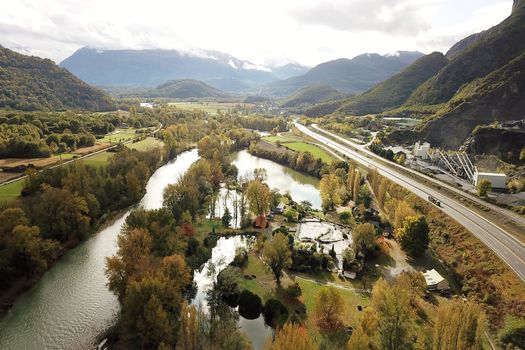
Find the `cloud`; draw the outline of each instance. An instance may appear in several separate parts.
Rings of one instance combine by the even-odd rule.
[[[292,16],[300,23],[322,25],[338,30],[352,32],[373,31],[386,33],[392,35],[413,35],[429,28],[429,24],[422,19],[420,14],[423,7],[433,4],[436,1],[421,0],[417,1],[409,0],[356,0],[352,1],[344,0],[330,0],[319,2],[304,2],[303,6],[290,11]]]
[[[275,0],[150,0],[146,2],[138,0],[0,0],[0,44],[18,51],[49,58],[59,62],[83,46],[106,49],[146,49],[150,48],[175,49],[201,55],[208,50],[225,52],[258,65],[273,61],[285,62],[294,61],[309,65],[343,57],[352,57],[365,52],[389,53],[399,50],[445,51],[456,41],[467,35],[494,25],[511,12],[512,0]]]

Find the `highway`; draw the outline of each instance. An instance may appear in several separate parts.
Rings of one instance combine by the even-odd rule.
[[[454,219],[470,231],[492,250],[525,282],[525,245],[507,232],[478,214],[467,208],[458,200],[453,199],[443,195],[429,186],[419,183],[394,166],[386,165],[375,156],[370,158],[366,156],[362,149],[357,150],[353,147],[351,148],[338,141],[335,141],[298,123],[294,123],[298,130],[320,142],[322,144],[367,167],[372,167],[377,168],[378,172],[382,175],[403,187],[425,200],[431,195],[441,201],[441,206],[438,208]],[[337,135],[330,135],[340,139]]]
[[[474,195],[453,186],[449,184],[431,177],[427,175],[405,167],[391,161],[390,166],[413,174],[428,181],[432,182],[474,202],[478,203],[480,206],[489,208],[489,209],[502,215],[506,218],[523,227],[525,227],[525,218],[514,212],[485,201]],[[359,144],[353,142],[340,136],[320,128],[316,124],[312,124],[313,128],[325,134],[357,149],[361,152],[365,153],[371,157],[374,157],[378,159],[383,159],[366,148],[367,145]]]

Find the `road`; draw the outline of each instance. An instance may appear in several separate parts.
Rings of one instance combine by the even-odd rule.
[[[525,245],[510,234],[501,228],[466,207],[458,200],[447,197],[430,187],[424,184],[418,182],[399,169],[394,166],[386,165],[380,160],[375,157],[367,157],[364,153],[362,149],[351,148],[338,141],[333,140],[300,124],[295,123],[295,125],[300,131],[325,145],[367,167],[372,167],[377,168],[378,172],[382,175],[403,187],[425,200],[431,195],[441,201],[441,206],[438,208],[454,219],[470,231],[492,250],[525,282]]]
[[[131,139],[103,149],[75,158],[50,166],[44,168],[39,170],[39,173],[49,169],[53,169],[62,166],[70,164],[83,159],[91,157],[100,153],[106,152],[115,148],[119,146],[128,144],[133,142],[139,137]],[[0,186],[6,185],[26,178],[29,175],[23,175],[0,183]],[[160,124],[157,128],[148,135],[154,135],[162,128],[162,124]]]

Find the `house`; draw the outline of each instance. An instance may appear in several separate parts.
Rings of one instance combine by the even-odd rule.
[[[286,207],[286,205],[285,204],[281,202],[278,206],[273,209],[273,213],[276,214],[282,214],[284,211]]]
[[[434,269],[430,270],[428,270],[423,273],[427,286],[428,291],[440,291],[447,290],[449,289],[449,285],[447,280],[442,276]]]

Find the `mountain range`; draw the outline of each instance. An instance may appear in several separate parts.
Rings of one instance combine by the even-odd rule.
[[[6,48],[0,46],[0,108],[8,108],[20,110],[49,110],[82,109],[97,111],[113,110],[115,106],[108,94],[87,84],[79,79],[68,71],[56,65],[52,60],[23,55]]]
[[[175,50],[99,50],[85,47],[80,49],[59,64],[90,84],[101,86],[140,86],[153,87],[164,83],[169,80],[188,79],[200,80],[222,90],[238,92],[280,79],[268,68],[258,66],[250,62],[238,59],[230,55],[214,51],[204,51],[198,54],[185,53]],[[279,73],[286,74],[286,67]]]
[[[100,50],[89,48],[82,48],[59,64],[90,84],[107,87],[124,86],[155,87],[169,80],[190,79],[202,81],[218,89],[232,93],[253,93],[281,97],[286,97],[307,86],[326,85],[345,93],[355,93],[364,91],[381,81],[397,73],[424,54],[416,52],[399,52],[394,55],[363,54],[352,59],[344,58],[320,64],[311,69],[295,63],[270,68],[256,65],[248,61],[238,59],[228,54],[214,51],[204,51],[199,54],[189,54],[174,50]]]
[[[353,94],[362,92],[367,90],[376,84],[396,74],[422,56],[424,54],[417,52],[411,52],[401,51],[393,55],[363,54],[350,59],[343,58],[323,63],[316,66],[309,70],[306,74],[271,83],[262,89],[267,93],[276,96],[287,96],[304,87],[316,85],[327,85],[342,92]]]

